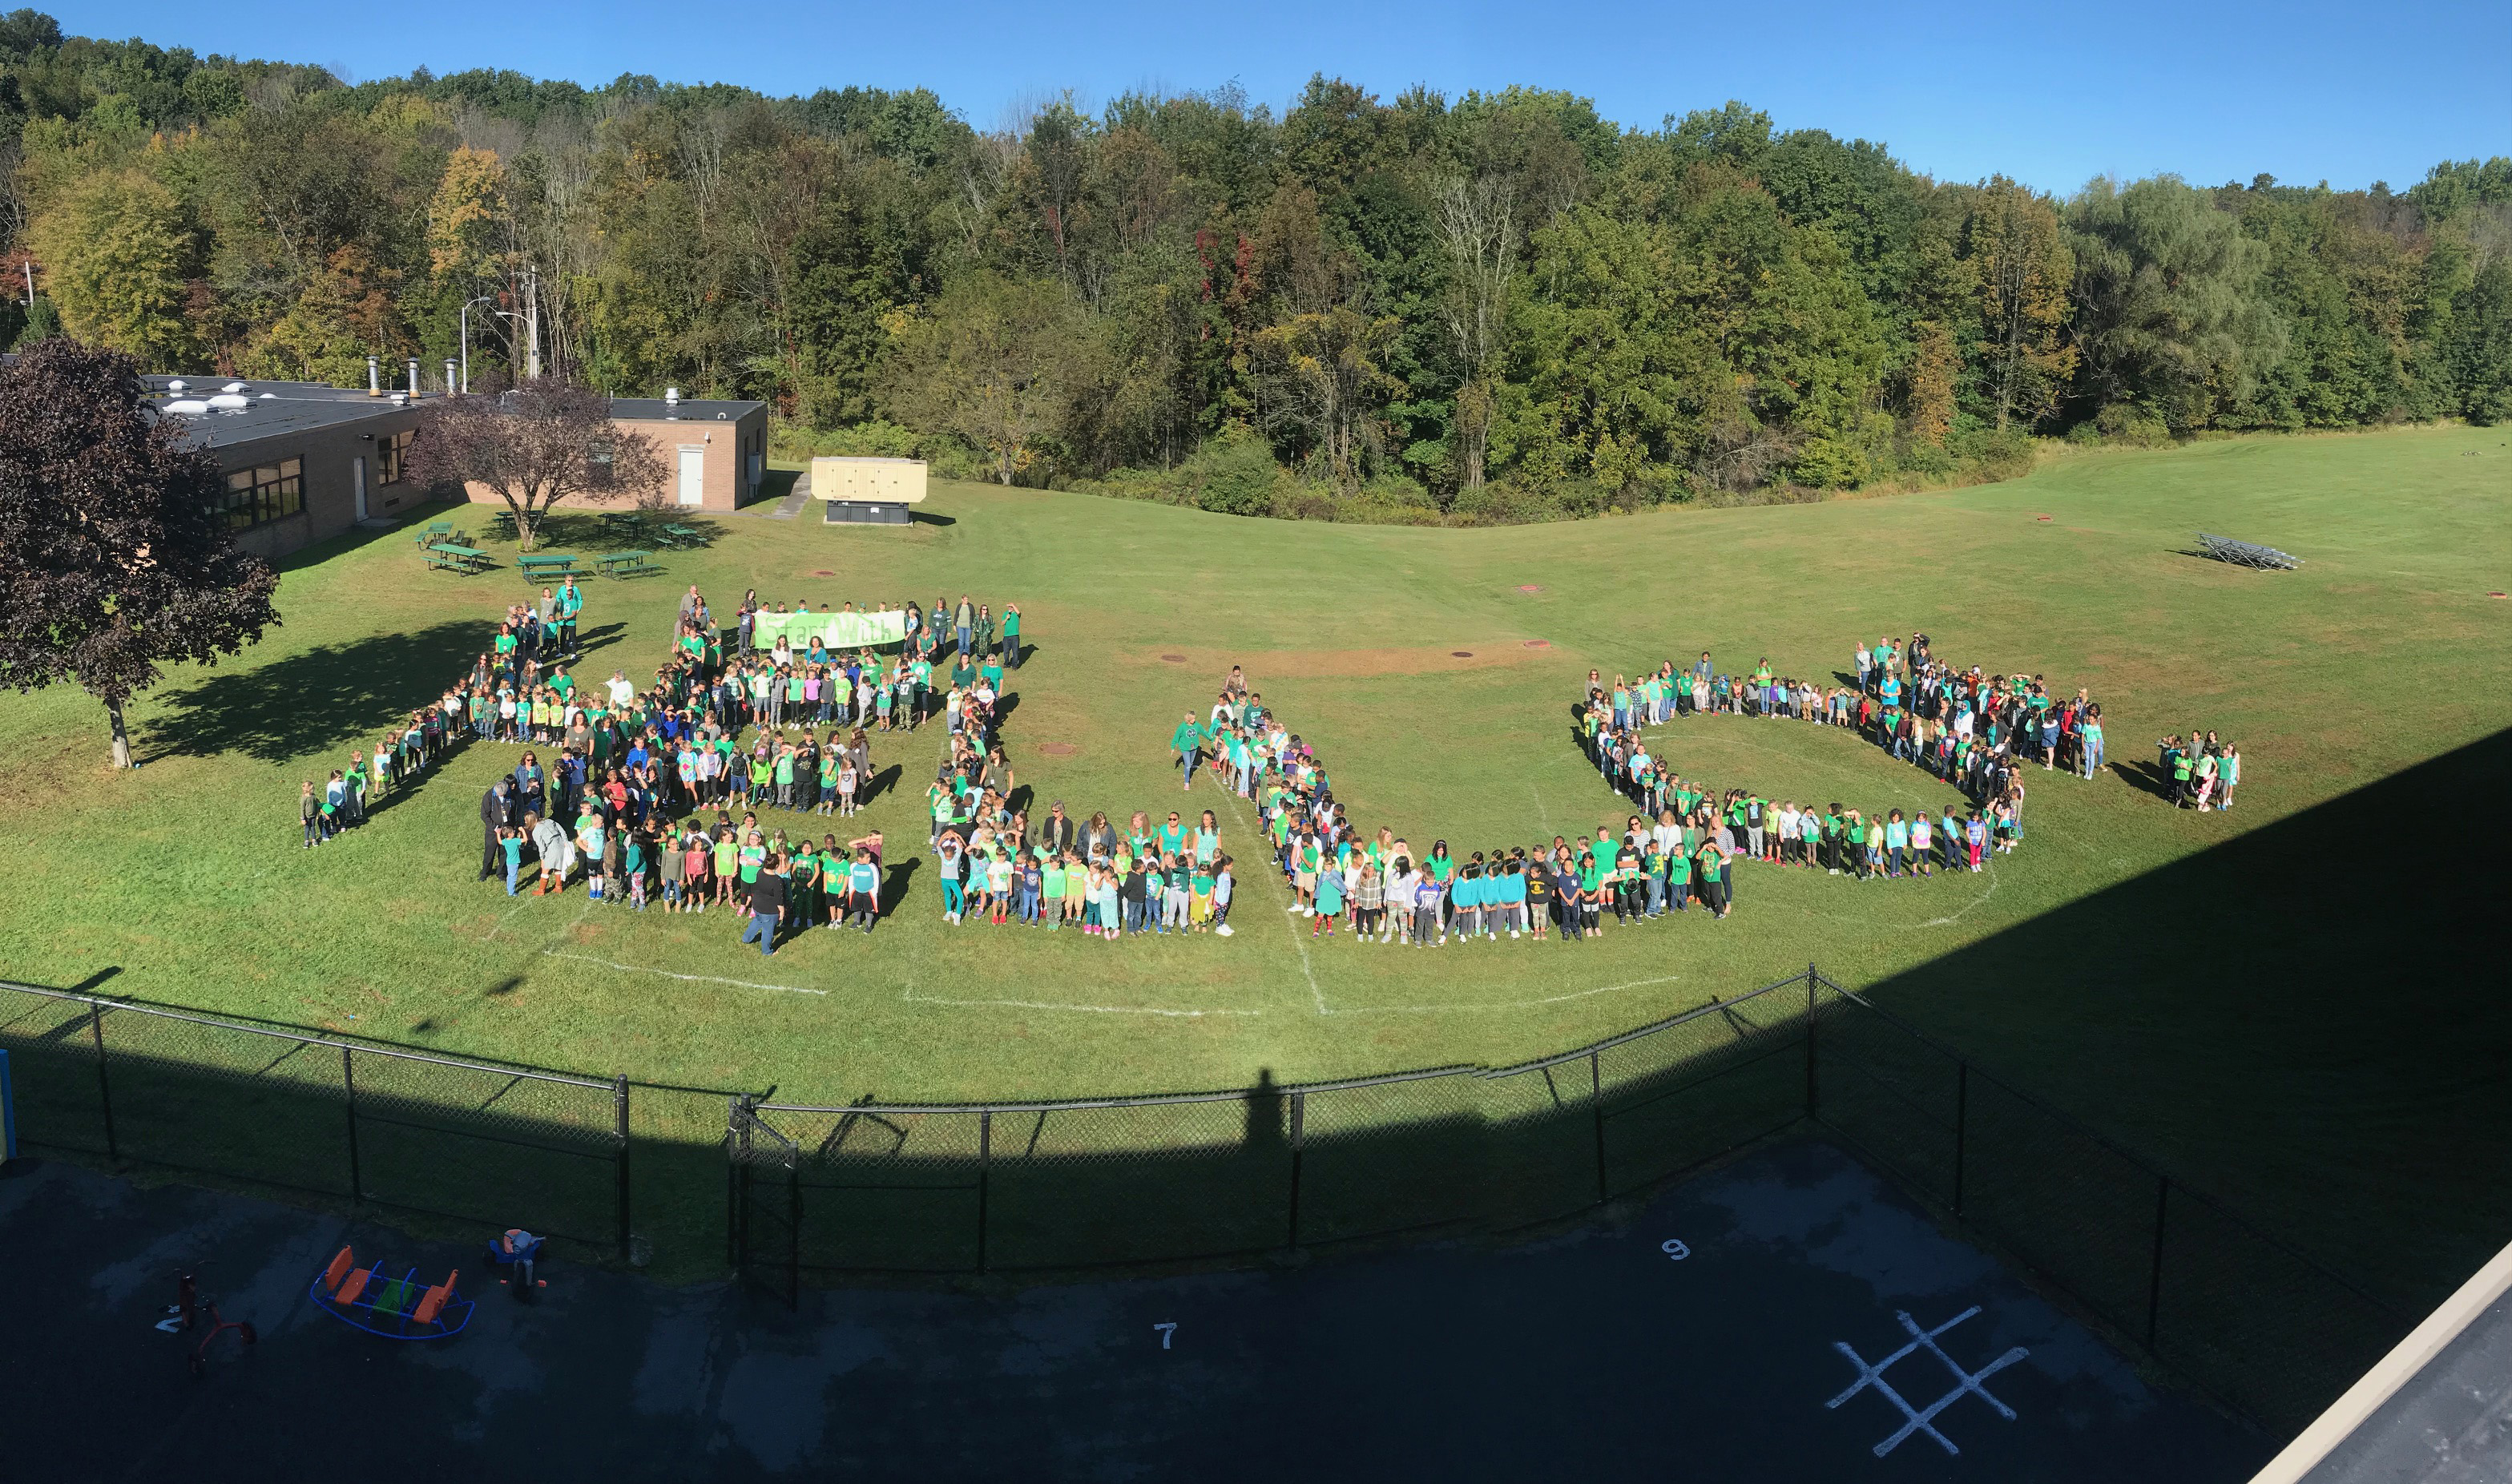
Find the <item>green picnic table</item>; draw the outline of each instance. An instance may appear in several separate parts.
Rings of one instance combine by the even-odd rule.
[[[660,527],[659,538],[663,544],[676,547],[703,546],[706,542],[706,532],[699,528],[685,524],[673,523]]]
[[[451,541],[454,539],[451,521],[435,521],[428,524],[415,539],[417,544],[423,547],[439,544],[440,540]]]
[[[600,515],[601,524],[608,532],[635,534],[642,533],[644,527],[643,517],[633,512],[605,512]]]
[[[518,557],[518,566],[528,577],[558,576],[573,574],[577,560],[573,554],[535,554]]]
[[[425,548],[423,554],[427,566],[432,569],[445,569],[470,574],[485,570],[492,565],[485,552],[470,546],[451,543],[440,543]]]
[[[597,567],[602,574],[616,578],[661,570],[650,559],[653,553],[644,550],[629,550],[604,555],[597,560]]]
[[[518,533],[515,518],[511,511],[499,511],[492,514],[491,521],[491,533],[501,539],[516,540]]]

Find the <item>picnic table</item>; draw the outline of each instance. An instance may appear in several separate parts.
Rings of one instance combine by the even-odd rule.
[[[515,518],[511,511],[499,511],[492,514],[491,521],[491,533],[501,539],[513,540],[517,538],[518,534]]]
[[[429,522],[415,539],[418,545],[425,547],[437,544],[440,538],[450,541],[455,539],[451,520]]]
[[[650,560],[654,553],[645,550],[628,550],[605,555],[597,559],[597,567],[602,574],[616,578],[652,572],[662,569]]]
[[[708,542],[706,532],[698,527],[679,523],[664,525],[657,533],[659,543],[669,547],[688,547],[703,546]]]
[[[518,557],[518,566],[528,578],[572,575],[578,559],[574,555],[542,553]]]
[[[600,515],[601,526],[609,533],[635,535],[642,534],[644,527],[643,518],[635,512],[605,512]]]
[[[492,565],[487,553],[467,545],[446,542],[441,542],[425,548],[423,553],[426,565],[430,569],[447,569],[471,574],[486,570]]]

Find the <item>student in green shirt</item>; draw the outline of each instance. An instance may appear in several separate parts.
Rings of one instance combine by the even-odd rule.
[[[1192,781],[1200,756],[1202,733],[1194,715],[1190,712],[1172,734],[1171,750],[1179,759],[1182,768],[1182,791],[1191,791]]]

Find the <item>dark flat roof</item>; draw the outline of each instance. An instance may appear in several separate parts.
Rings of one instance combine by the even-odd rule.
[[[152,405],[161,407],[179,398],[207,399],[220,394],[230,382],[242,382],[250,405],[242,410],[196,413],[183,416],[188,441],[196,446],[224,447],[352,424],[412,410],[414,404],[396,404],[390,395],[371,396],[362,389],[336,387],[319,383],[252,380],[208,374],[196,375],[148,374],[142,377]],[[733,421],[767,406],[763,401],[686,399],[672,405],[659,398],[613,398],[609,407],[613,418],[653,421]],[[438,391],[421,400],[430,402],[444,395]],[[177,380],[183,384],[179,394],[170,389]]]
[[[243,380],[248,406],[241,410],[180,414],[188,444],[217,448],[354,424],[411,410],[385,397],[370,397],[364,392],[309,383]],[[151,375],[141,378],[150,391],[149,404],[161,409],[179,399],[207,399],[220,394],[232,378],[210,376],[185,377]],[[182,392],[170,391],[170,382],[182,381]]]
[[[685,420],[699,421],[737,420],[753,410],[765,408],[765,402],[743,400],[683,399],[675,405],[658,398],[612,398],[610,409],[613,418],[637,420]]]

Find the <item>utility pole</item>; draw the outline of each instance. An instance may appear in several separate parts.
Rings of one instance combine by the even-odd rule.
[[[525,317],[524,322],[527,344],[527,379],[538,379],[541,374],[540,338],[540,319],[537,293],[537,269],[528,266],[525,271]]]
[[[482,294],[469,300],[462,306],[458,316],[460,355],[459,360],[460,371],[459,391],[466,396],[469,392],[468,375],[468,339],[467,323],[468,309],[474,305],[491,302],[494,294]]]

